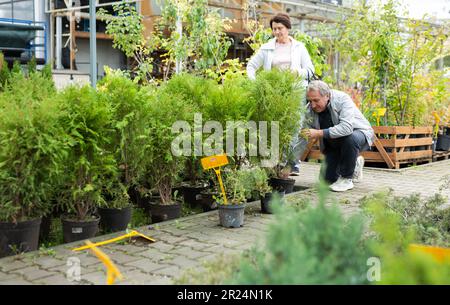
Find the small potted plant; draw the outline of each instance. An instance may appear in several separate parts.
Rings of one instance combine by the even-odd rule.
[[[260,196],[261,205],[261,209],[263,213],[272,213],[271,204],[272,199],[275,193],[279,194],[279,196],[283,197],[285,193],[284,191],[273,191],[273,188],[269,185],[268,180],[268,176],[266,170],[261,168],[255,168],[251,171],[253,172],[254,186],[254,191],[256,191],[258,196]]]
[[[17,87],[12,82],[0,96],[0,253],[0,257],[22,252],[36,250],[38,246],[39,233],[42,216],[50,212],[51,206],[51,194],[62,172],[63,157],[68,150],[64,140],[65,138],[57,122],[61,112],[53,98],[40,99],[35,91],[42,90],[40,86],[33,88],[29,83],[33,80],[21,80],[21,84],[30,86],[29,91],[21,86]],[[35,92],[37,97],[32,98]]]
[[[238,170],[234,169],[226,172],[224,181],[227,194],[227,201],[222,196],[217,203],[219,203],[218,208],[220,224],[224,227],[239,228],[244,224],[244,213],[246,200],[251,197],[251,193],[254,187],[251,170]]]

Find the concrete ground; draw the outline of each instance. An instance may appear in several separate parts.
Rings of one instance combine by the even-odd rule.
[[[219,255],[237,254],[262,241],[269,224],[274,216],[260,213],[259,201],[247,205],[244,226],[238,229],[230,229],[219,226],[218,211],[213,211],[139,228],[137,230],[156,239],[156,243],[147,243],[140,241],[133,243],[116,243],[100,247],[114,261],[125,278],[116,284],[170,284],[188,269],[193,268],[200,270],[205,262],[216,259]],[[61,245],[46,251],[38,251],[0,259],[0,284],[45,284],[49,285],[106,284],[106,278],[103,264],[88,251],[74,252],[71,248],[84,244],[76,241],[76,243]],[[450,159],[421,166],[397,170],[388,170],[364,168],[364,180],[349,192],[335,193],[337,201],[344,214],[349,215],[360,211],[358,200],[364,196],[382,189],[392,188],[396,195],[409,195],[416,192],[424,196],[430,196],[436,193],[444,182],[445,175],[450,175]],[[301,176],[295,177],[297,186],[312,188],[318,179],[320,165],[316,163],[302,163]],[[286,196],[289,201],[299,198],[310,198],[314,201],[317,195],[313,188]],[[116,233],[95,238],[91,241],[99,241],[120,235]],[[450,189],[441,190],[445,196],[450,197]],[[75,267],[80,264],[79,275]]]

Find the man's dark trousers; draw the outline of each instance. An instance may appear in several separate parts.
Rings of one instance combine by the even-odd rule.
[[[358,130],[354,130],[352,134],[347,136],[333,139],[324,139],[325,151],[324,149],[325,159],[325,180],[329,183],[333,183],[341,176],[344,178],[352,178],[355,168],[357,158],[361,151],[368,150],[369,146],[363,133]]]

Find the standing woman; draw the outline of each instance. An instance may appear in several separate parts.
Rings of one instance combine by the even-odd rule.
[[[274,38],[262,45],[258,51],[252,57],[248,63],[247,68],[247,74],[250,79],[256,79],[256,72],[262,65],[265,70],[270,70],[275,67],[282,69],[289,69],[305,79],[305,88],[307,85],[307,79],[314,71],[314,67],[309,54],[303,43],[296,40],[289,35],[289,31],[291,28],[291,23],[290,18],[287,14],[279,13],[270,20],[270,24]]]
[[[297,73],[304,80],[302,84],[306,88],[308,84],[308,80],[314,74],[314,67],[309,54],[303,43],[296,40],[288,35],[291,28],[291,23],[290,18],[287,14],[279,13],[270,20],[270,24],[274,38],[262,45],[260,49],[254,54],[248,63],[247,68],[247,74],[250,79],[254,80],[256,77],[256,72],[262,65],[264,70],[271,70],[272,68],[289,69]],[[293,136],[291,144],[291,149],[295,159],[290,161],[291,175],[298,175],[299,171],[300,163],[299,159],[303,150],[303,140],[298,137],[297,131]],[[298,132],[302,125],[302,119],[299,124]]]

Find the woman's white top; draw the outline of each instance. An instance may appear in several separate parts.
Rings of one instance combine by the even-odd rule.
[[[247,74],[250,79],[256,79],[256,71],[262,66],[264,70],[271,70],[274,64],[279,66],[280,62],[283,65],[287,65],[286,49],[277,51],[276,42],[276,38],[274,38],[262,45],[260,49],[252,56],[247,65]],[[314,72],[314,68],[309,54],[304,44],[290,37],[289,38],[291,42],[290,51],[290,64],[289,66],[292,71],[295,71],[306,80],[310,72]],[[280,54],[282,58],[278,58]]]
[[[291,50],[292,44],[289,40],[289,42],[284,44],[280,43],[276,43],[274,53],[272,64],[272,67],[276,67],[280,69],[290,69],[291,63]]]

